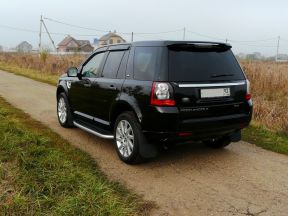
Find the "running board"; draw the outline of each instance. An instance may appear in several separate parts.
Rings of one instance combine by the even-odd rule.
[[[105,139],[112,139],[115,137],[112,135],[108,135],[102,134],[86,127],[74,121],[73,120],[73,124],[77,127],[81,129],[85,130],[85,131],[97,136]]]

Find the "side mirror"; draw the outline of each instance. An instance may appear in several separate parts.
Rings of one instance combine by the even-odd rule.
[[[67,71],[68,78],[69,77],[77,77],[78,69],[75,67],[70,67]]]

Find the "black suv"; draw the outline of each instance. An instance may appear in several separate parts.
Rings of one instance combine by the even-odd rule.
[[[135,163],[144,158],[154,157],[157,149],[155,144],[180,142],[192,140],[198,140],[213,148],[218,148],[226,146],[231,142],[235,142],[241,140],[241,129],[249,125],[252,114],[252,102],[249,90],[249,83],[232,52],[230,44],[211,42],[176,41],[145,41],[124,44],[110,45],[99,48],[85,61],[78,68],[74,67],[68,69],[67,74],[61,76],[58,83],[57,94],[57,111],[60,124],[64,127],[71,127],[75,126],[103,138],[114,139],[116,149],[119,156],[125,163]]]

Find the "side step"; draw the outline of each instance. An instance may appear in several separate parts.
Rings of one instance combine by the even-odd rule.
[[[73,120],[73,124],[77,127],[81,129],[85,130],[85,131],[97,136],[105,139],[113,139],[114,137],[113,135],[109,135],[103,134],[89,128],[78,123],[74,121]]]

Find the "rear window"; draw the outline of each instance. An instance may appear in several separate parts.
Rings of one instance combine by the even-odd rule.
[[[244,75],[239,65],[230,49],[193,49],[169,48],[169,81],[190,81],[194,82],[209,81],[220,81],[241,80],[245,79]]]
[[[134,78],[140,80],[153,80],[155,72],[156,72],[158,67],[157,62],[159,57],[160,51],[160,47],[136,47],[134,57]]]

